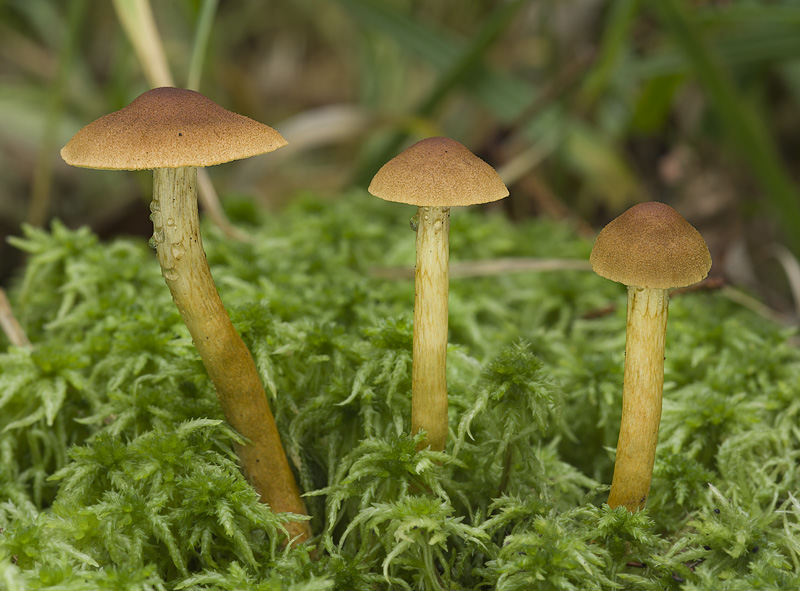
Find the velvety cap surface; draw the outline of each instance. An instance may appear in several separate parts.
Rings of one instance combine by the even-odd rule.
[[[270,152],[287,144],[286,140],[274,129],[244,116],[226,110],[198,92],[170,87],[162,87],[145,92],[124,108],[104,116],[81,129],[60,152],[67,164],[85,168],[131,170],[192,166],[203,167]]]
[[[463,206],[496,201],[509,195],[508,190],[494,169],[457,141],[442,137],[431,137],[416,143],[388,162],[377,172],[368,189],[370,193],[385,200],[421,206]]]
[[[630,286],[664,289],[687,286],[698,282],[706,277],[712,263],[706,243],[697,230],[672,208],[662,203],[653,202],[636,205],[609,223],[597,236],[590,258],[591,265],[598,275]]]

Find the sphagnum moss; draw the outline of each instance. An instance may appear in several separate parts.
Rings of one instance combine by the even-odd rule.
[[[411,328],[409,282],[370,278],[369,268],[413,262],[402,218],[409,217],[359,193],[325,205],[308,197],[252,226],[256,243],[236,246],[209,232],[206,246],[216,279],[226,286],[233,323],[253,348],[256,364],[275,399],[275,415],[308,489],[318,491],[309,504],[327,537],[313,562],[306,548],[280,550],[280,529],[286,520],[259,502],[236,468],[231,429],[225,428],[214,393],[144,241],[117,240],[104,245],[86,230],[27,231],[20,243],[31,254],[21,284],[32,298],[10,289],[11,300],[41,357],[13,349],[0,355],[0,584],[19,589],[193,589],[370,590],[392,586],[401,589],[677,589],[737,591],[756,588],[793,589],[800,583],[800,476],[797,472],[800,353],[786,341],[792,335],[713,293],[686,295],[671,302],[670,340],[675,353],[666,360],[662,450],[671,457],[656,456],[655,475],[664,487],[639,514],[601,506],[612,464],[608,453],[619,418],[618,373],[624,295],[590,273],[519,275],[454,282],[448,380],[455,455],[418,450],[408,422]],[[468,252],[482,240],[487,258],[559,251],[587,255],[591,245],[542,220],[513,226],[496,217],[477,224],[467,210],[459,216],[458,250]],[[53,426],[33,402],[58,376],[71,375],[63,398],[50,398]],[[34,503],[36,481],[46,484],[40,507]],[[622,309],[608,316],[597,315],[611,303]],[[305,232],[311,227],[317,240],[312,247]]]

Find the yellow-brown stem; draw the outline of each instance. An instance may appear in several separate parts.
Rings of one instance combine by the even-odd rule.
[[[665,342],[669,300],[667,290],[628,287],[628,299],[622,416],[611,490],[608,503],[611,507],[624,506],[632,513],[645,507],[651,483],[662,405]]]
[[[151,207],[157,256],[174,301],[190,333],[215,389],[226,420],[239,433],[250,440],[248,444],[235,446],[245,476],[266,503],[276,512],[307,513],[280,440],[279,434],[252,356],[233,326],[216,290],[201,242],[196,192],[196,167],[172,169],[155,169],[154,174],[154,189]],[[291,537],[300,536],[301,542],[312,534],[307,522],[286,524]]]
[[[420,447],[430,446],[431,450],[440,451],[444,449],[448,433],[448,411],[446,369],[446,355],[448,335],[448,308],[449,208],[420,206],[418,210],[418,223],[416,243],[415,299],[413,339],[412,394],[412,435],[424,429],[428,434]]]

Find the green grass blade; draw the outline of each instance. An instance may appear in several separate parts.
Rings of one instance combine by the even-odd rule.
[[[204,0],[202,4],[200,13],[195,32],[193,47],[189,68],[187,80],[187,88],[194,90],[199,90],[200,80],[209,40],[210,35],[213,25],[216,9],[218,4],[218,0]]]
[[[630,32],[639,8],[639,0],[619,0],[610,4],[603,36],[594,68],[588,76],[582,89],[579,99],[582,104],[587,105],[595,102],[607,87],[609,80],[612,76],[617,63],[621,55],[629,45]]]
[[[469,43],[455,35],[437,30],[413,20],[402,11],[392,8],[388,3],[371,0],[336,0],[348,13],[365,28],[392,40],[411,54],[420,58],[440,72],[452,71],[468,50]],[[473,96],[499,120],[505,122],[513,121],[525,108],[536,93],[536,88],[526,81],[499,73],[485,66],[475,67],[475,72],[466,91]]]
[[[69,5],[67,17],[67,30],[59,56],[56,76],[51,85],[43,135],[32,181],[30,204],[27,216],[28,223],[39,226],[44,224],[48,216],[50,205],[54,158],[53,153],[57,150],[58,134],[58,124],[63,115],[65,90],[73,63],[73,59],[81,32],[87,5],[86,0],[76,0]]]
[[[483,57],[492,45],[501,35],[526,0],[514,0],[495,12],[486,22],[470,44],[463,48],[460,54],[443,72],[432,89],[415,111],[415,117],[429,119],[456,87],[474,80]],[[380,165],[395,155],[409,135],[405,129],[392,135],[380,149],[361,168],[356,177],[356,184],[366,184]],[[485,69],[478,75],[487,73]]]

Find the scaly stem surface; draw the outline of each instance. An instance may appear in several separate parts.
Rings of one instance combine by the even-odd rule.
[[[232,324],[215,287],[201,242],[196,191],[197,168],[154,169],[154,189],[151,207],[157,256],[174,301],[190,333],[215,389],[228,424],[251,442],[235,446],[245,476],[273,511],[306,514],[306,510],[287,459],[253,358]],[[291,537],[300,536],[302,541],[311,534],[308,522],[286,524]]]
[[[608,503],[611,507],[624,506],[632,513],[645,507],[651,483],[662,405],[665,342],[668,311],[668,290],[628,287],[628,299],[622,416],[611,490]]]
[[[422,207],[418,208],[418,222],[416,242],[415,300],[413,338],[412,396],[412,435],[424,429],[428,434],[420,447],[429,447],[435,451],[440,451],[444,449],[448,433],[448,411],[446,372],[446,355],[448,336],[448,308],[449,207]]]

